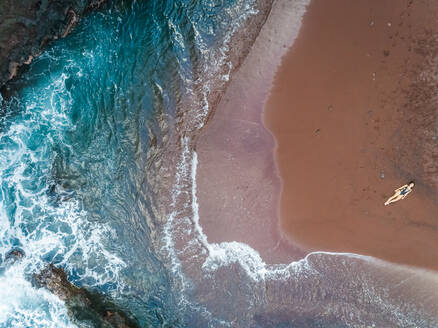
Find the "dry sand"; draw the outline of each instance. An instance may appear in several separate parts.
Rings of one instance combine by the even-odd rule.
[[[283,185],[280,210],[282,229],[292,242],[308,249],[359,253],[373,256],[398,263],[438,269],[437,134],[437,60],[438,5],[437,1],[387,0],[313,0],[308,8],[297,40],[284,58],[265,108],[265,122],[277,140],[276,158]],[[417,184],[413,192],[405,200],[386,207],[382,205],[395,189],[411,180],[415,180]]]

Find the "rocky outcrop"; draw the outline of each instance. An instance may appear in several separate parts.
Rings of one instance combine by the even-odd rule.
[[[69,282],[66,273],[61,269],[51,264],[39,273],[34,275],[32,283],[36,288],[45,288],[57,296],[65,302],[71,320],[80,327],[90,327],[88,326],[107,328],[111,327],[116,328],[137,328],[139,325],[135,318],[123,311],[107,297],[101,294],[88,291],[84,288],[80,288]]]
[[[34,57],[39,55],[47,44],[51,41],[67,35],[78,21],[81,16],[91,9],[96,8],[102,4],[104,0],[23,0],[21,1],[11,0],[0,1],[0,87],[15,76],[19,67],[24,64],[29,64]]]

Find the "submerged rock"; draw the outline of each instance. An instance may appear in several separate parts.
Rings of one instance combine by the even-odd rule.
[[[4,260],[1,264],[0,266],[0,270],[4,270],[15,264],[17,262],[21,260],[25,255],[24,251],[19,248],[15,248],[6,253]]]
[[[22,259],[25,255],[25,254],[23,250],[19,248],[14,248],[7,253],[5,257],[5,261],[15,262]]]
[[[84,288],[80,288],[76,286],[69,281],[65,272],[51,264],[39,273],[34,275],[32,283],[36,288],[45,288],[57,296],[65,302],[71,320],[80,327],[105,327],[128,328],[137,328],[139,325],[135,318],[121,309],[105,295],[89,291]]]
[[[34,57],[39,55],[47,44],[51,41],[61,37],[65,37],[83,14],[90,9],[96,8],[102,4],[103,0],[26,0],[18,1],[10,0],[0,1],[0,87],[15,76],[19,67],[23,64],[29,64]]]

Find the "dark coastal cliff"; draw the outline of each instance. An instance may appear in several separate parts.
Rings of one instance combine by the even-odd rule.
[[[104,0],[25,0],[21,1],[9,0],[0,1],[0,87],[17,74],[17,70],[19,66],[30,63],[33,57],[38,56],[50,41],[66,36],[84,13],[99,6]]]

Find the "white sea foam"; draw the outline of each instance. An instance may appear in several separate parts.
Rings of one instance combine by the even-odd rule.
[[[201,267],[206,271],[215,271],[221,267],[227,266],[234,263],[238,263],[244,269],[248,276],[255,281],[265,280],[266,276],[279,278],[282,275],[284,279],[290,277],[290,270],[298,270],[304,266],[310,256],[320,254],[350,257],[370,261],[377,261],[372,257],[351,253],[319,252],[311,252],[304,258],[296,262],[293,262],[288,265],[267,265],[262,259],[259,253],[248,245],[240,242],[225,242],[218,244],[212,243],[208,243],[207,238],[199,222],[199,207],[196,194],[197,190],[196,175],[198,162],[197,157],[197,153],[193,150],[191,165],[191,180],[192,200],[193,222],[197,233],[196,238],[198,238],[204,247],[208,248],[208,255]]]
[[[189,148],[189,138],[184,136],[181,140],[182,150],[181,157],[176,169],[176,178],[172,193],[172,202],[171,206],[174,210],[169,214],[163,230],[164,248],[170,259],[172,272],[177,280],[181,290],[179,304],[183,306],[187,305],[184,292],[190,284],[183,272],[181,262],[179,258],[180,252],[175,248],[174,235],[174,226],[180,226],[187,233],[192,233],[191,219],[193,219],[199,238],[192,238],[183,249],[182,253],[189,253],[192,248],[198,249],[199,243],[206,248],[210,247],[199,223],[199,217],[198,204],[196,196],[196,184],[186,180],[190,173],[194,181],[196,174],[196,164],[197,160],[196,153],[192,154]],[[215,49],[208,47],[195,21],[191,23],[195,36],[195,43],[202,58],[204,68],[202,81],[195,81],[190,77],[184,78],[186,92],[189,97],[189,103],[199,105],[199,111],[190,111],[191,114],[195,113],[195,117],[185,118],[189,122],[195,122],[194,129],[201,129],[209,112],[208,94],[212,88],[228,81],[233,66],[227,59],[231,37],[240,27],[244,21],[252,15],[258,14],[253,8],[253,2],[244,3],[244,8],[239,8],[238,13],[233,14],[239,18],[233,24],[232,31],[225,36],[222,47]],[[192,190],[192,200],[183,200],[180,204],[191,204],[191,214],[193,218],[180,215],[188,208],[178,208],[178,202],[181,196],[186,196],[187,188],[191,186]],[[182,35],[178,27],[169,23],[175,40],[174,44],[179,46],[181,51],[185,49]],[[202,307],[202,313],[206,314],[206,309]],[[200,94],[200,100],[193,98]],[[201,254],[205,253],[201,246]],[[199,87],[201,88],[197,93]]]
[[[188,146],[187,138],[182,138],[182,151],[180,160],[177,165],[176,172],[176,179],[173,191],[172,192],[172,199],[171,208],[174,209],[169,215],[163,229],[164,240],[164,244],[163,248],[169,256],[171,262],[170,265],[171,270],[174,276],[178,281],[175,282],[181,290],[179,301],[179,305],[183,307],[187,302],[184,295],[185,288],[188,284],[182,270],[180,261],[176,251],[173,236],[173,228],[175,224],[175,220],[178,216],[178,211],[176,210],[178,198],[184,190],[184,185],[183,180],[186,175],[187,177],[187,158],[190,154]]]
[[[239,263],[251,279],[256,281],[263,280],[267,274],[272,276],[287,275],[288,270],[291,266],[300,267],[296,264],[280,265],[275,268],[268,268],[257,251],[245,244],[236,242],[232,242],[217,244],[210,244],[199,223],[199,212],[196,186],[197,153],[188,149],[191,141],[188,136],[181,138],[182,151],[176,174],[176,178],[172,195],[172,202],[171,207],[175,209],[170,214],[164,228],[164,234],[165,248],[170,255],[173,271],[179,273],[183,285],[186,285],[179,256],[183,254],[197,254],[200,258],[204,257],[201,266],[205,273],[216,271],[220,267],[227,266],[233,263]],[[198,104],[198,111],[193,111],[197,116],[188,120],[196,122],[195,129],[199,129],[203,126],[210,109],[208,99],[208,95],[213,88],[219,88],[229,80],[232,69],[232,65],[228,57],[230,50],[230,43],[233,36],[244,24],[249,17],[259,13],[255,8],[254,1],[250,2],[240,1],[229,14],[236,17],[231,29],[224,37],[222,41],[222,46],[216,49],[209,47],[197,25],[193,23],[193,29],[195,33],[195,42],[202,57],[205,79],[191,82],[188,78],[186,87],[189,95],[201,94],[199,101],[191,98],[190,103]],[[174,239],[175,235],[185,235],[188,241],[181,251],[176,249]],[[182,42],[177,27],[171,26],[177,40]],[[190,204],[190,211],[185,207],[180,204]],[[192,191],[190,197],[186,194],[188,189]]]
[[[0,258],[4,258],[11,248],[18,246],[25,251],[25,257],[0,275],[0,327],[70,327],[64,306],[57,298],[42,290],[35,290],[26,279],[35,272],[42,269],[50,261],[54,261],[61,265],[68,271],[75,272],[81,281],[91,286],[102,286],[109,283],[120,289],[124,287],[119,277],[119,273],[127,264],[105,248],[106,241],[110,240],[115,233],[109,226],[89,221],[87,212],[81,209],[79,200],[73,198],[59,202],[51,198],[48,193],[47,178],[51,176],[50,148],[53,144],[60,143],[67,147],[71,146],[63,140],[64,131],[73,127],[67,113],[71,105],[71,95],[66,89],[65,83],[68,76],[63,72],[52,78],[44,88],[44,93],[37,90],[25,90],[22,101],[24,110],[0,133],[0,141],[3,146],[0,153]],[[77,267],[86,269],[82,272],[77,272]],[[44,136],[40,136],[41,131],[47,131]]]
[[[245,284],[251,284],[255,289],[262,285],[258,295],[247,295],[249,304],[256,302],[263,302],[265,286],[283,286],[290,289],[290,293],[305,292],[313,292],[301,290],[310,281],[318,284],[328,283],[320,292],[329,294],[334,292],[329,283],[331,279],[346,280],[353,285],[358,284],[356,291],[359,297],[363,297],[375,307],[391,313],[392,322],[411,324],[417,322],[404,312],[405,306],[381,291],[374,282],[373,276],[365,273],[355,277],[347,276],[353,272],[350,267],[356,265],[356,269],[364,264],[377,272],[388,266],[396,267],[385,262],[372,257],[353,253],[313,252],[300,260],[283,264],[269,265],[265,263],[258,252],[246,244],[238,242],[209,243],[200,223],[199,210],[197,195],[196,175],[198,162],[197,153],[190,148],[193,143],[189,136],[181,137],[181,152],[172,197],[172,210],[165,225],[164,238],[167,252],[171,260],[173,271],[179,278],[182,295],[191,290],[198,283],[211,283],[220,271],[221,278],[227,269],[231,276],[237,268],[245,273],[245,277],[239,274],[239,279],[245,280]],[[189,303],[185,297],[181,295],[184,305],[196,310],[199,315],[211,321],[209,326],[214,327],[222,326],[227,327],[233,326],[232,322],[217,315],[215,310],[197,302]],[[223,81],[228,81],[232,66],[226,59],[230,34],[218,58],[209,58],[213,55],[201,47],[201,52],[217,67],[229,67],[221,71],[212,69],[213,74],[222,74]],[[208,94],[217,85],[205,83],[202,87],[195,128],[202,127],[209,111]],[[308,0],[289,2],[296,11],[289,13],[281,9],[282,0],[276,9],[282,20],[287,20],[290,14],[295,15],[291,23],[298,22],[300,25]],[[345,322],[367,322],[366,314],[353,312],[345,313]],[[279,61],[284,51],[283,42],[278,40],[274,58]],[[282,299],[281,292],[277,301],[279,306],[292,306],[294,299]],[[293,41],[297,37],[299,28],[295,28],[284,34]],[[275,38],[276,29],[271,29],[265,39]],[[421,313],[421,309],[409,304],[411,311]],[[378,279],[384,279],[384,273],[377,275]],[[269,72],[268,80],[273,78],[273,72]],[[232,297],[232,290],[228,290],[228,297]],[[195,29],[195,35],[200,37],[200,33]],[[398,272],[407,268],[397,267]],[[203,44],[203,40],[198,40],[198,44]],[[197,89],[194,84],[191,92]],[[340,273],[335,272],[340,267]],[[301,304],[295,304],[300,309]],[[196,280],[194,285],[192,279]],[[311,306],[316,306],[313,302]]]
[[[173,273],[179,278],[180,294],[180,306],[184,308],[188,307],[209,322],[208,327],[230,327],[234,324],[217,314],[216,310],[186,297],[197,284],[210,283],[216,279],[219,271],[223,278],[224,270],[228,270],[231,276],[237,267],[244,272],[246,276],[239,275],[239,279],[243,279],[245,284],[251,284],[254,289],[260,288],[256,296],[248,293],[247,300],[254,311],[255,302],[263,302],[263,287],[256,286],[279,285],[284,284],[284,288],[290,288],[290,293],[305,292],[302,288],[308,288],[307,293],[313,293],[308,282],[313,281],[323,289],[321,293],[334,293],[330,281],[343,284],[344,279],[356,288],[354,293],[358,293],[357,297],[366,299],[368,305],[390,314],[391,321],[399,325],[411,325],[420,322],[411,313],[422,313],[422,309],[413,304],[393,299],[390,293],[381,289],[380,283],[389,267],[402,277],[423,274],[415,270],[391,264],[373,257],[351,253],[321,252],[311,252],[303,259],[286,264],[266,264],[258,252],[246,244],[238,242],[209,243],[199,222],[199,206],[197,202],[196,174],[198,161],[196,152],[190,149],[191,140],[187,137],[181,139],[182,151],[178,168],[177,179],[178,185],[175,185],[172,205],[175,209],[169,216],[165,226],[165,248],[171,259]],[[344,322],[351,324],[370,320],[367,313],[355,313],[353,304],[350,312],[345,314]],[[279,307],[286,305],[300,308],[301,304],[295,304],[293,299],[282,299],[281,293],[277,301]],[[373,274],[356,271],[364,265],[376,272],[377,285],[374,281]],[[320,284],[328,284],[322,288]],[[310,303],[316,301],[309,298]],[[321,310],[325,307],[321,303]],[[356,278],[350,275],[357,274]],[[340,315],[334,310],[335,315]],[[217,291],[223,294],[223,290]],[[191,214],[190,218],[187,209]]]
[[[25,269],[23,265],[15,265],[0,276],[0,327],[29,327],[42,328],[51,327],[55,328],[72,327],[76,327],[69,320],[65,305],[56,296],[42,289],[34,289],[25,277]]]

